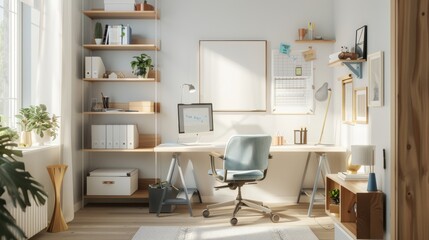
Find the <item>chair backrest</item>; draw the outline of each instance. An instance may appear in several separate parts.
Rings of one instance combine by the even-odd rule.
[[[231,170],[264,170],[268,168],[268,163],[269,153],[271,142],[271,136],[267,135],[237,135],[231,137],[228,142],[225,149],[224,159],[224,169]]]

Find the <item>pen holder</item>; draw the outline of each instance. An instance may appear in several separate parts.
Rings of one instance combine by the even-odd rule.
[[[102,97],[103,107],[105,109],[109,108],[109,97],[105,96],[107,97]]]

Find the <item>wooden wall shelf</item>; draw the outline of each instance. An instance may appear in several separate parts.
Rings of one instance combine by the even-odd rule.
[[[111,45],[99,44],[101,45],[93,44],[84,44],[83,47],[89,50],[120,50],[124,51],[129,50],[136,51],[134,50],[149,51],[159,51],[159,47],[154,44],[139,44],[119,45]]]
[[[362,78],[362,63],[367,61],[365,60],[367,59],[349,60],[342,60],[340,59],[329,63],[328,66],[333,67],[337,66],[346,65],[358,78]]]
[[[87,16],[92,19],[159,19],[159,17],[156,11],[114,11],[94,10],[90,10],[86,11],[82,12]]]
[[[337,41],[335,40],[330,40],[328,39],[324,40],[326,39],[323,39],[319,40],[295,40],[296,43],[334,43]]]
[[[381,191],[371,192],[366,191],[367,185],[367,181],[345,181],[338,177],[337,174],[330,174],[326,176],[326,185],[325,192],[327,197],[329,192],[330,191],[335,188],[340,189],[339,215],[330,213],[329,206],[331,202],[330,198],[326,197],[325,208],[326,213],[332,217],[351,237],[358,239],[382,239],[384,234],[384,205],[383,194]]]
[[[85,78],[81,79],[84,81],[91,82],[110,82],[114,83],[129,82],[159,82],[159,78],[157,77],[155,78],[120,78],[116,79],[100,78]]]

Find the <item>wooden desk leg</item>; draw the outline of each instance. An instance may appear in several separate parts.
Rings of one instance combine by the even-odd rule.
[[[59,232],[68,230],[68,227],[64,219],[63,214],[61,208],[61,191],[63,179],[68,166],[63,164],[56,165],[51,165],[47,167],[52,183],[54,187],[55,195],[55,202],[53,214],[51,219],[50,224],[47,230],[49,232]]]

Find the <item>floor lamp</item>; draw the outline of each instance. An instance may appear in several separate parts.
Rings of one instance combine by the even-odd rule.
[[[319,140],[317,144],[321,144],[322,139],[324,131],[327,115],[329,108],[331,96],[332,92],[330,88],[328,88],[328,83],[326,82],[316,91],[315,96],[315,98],[316,100],[321,102],[327,100],[325,99],[329,100],[327,101],[325,113],[323,123]]]
[[[194,86],[195,85],[185,83],[185,84],[182,85],[181,99],[180,103],[183,103],[183,91],[184,87],[188,87],[189,94],[190,93],[194,93],[196,90]]]

